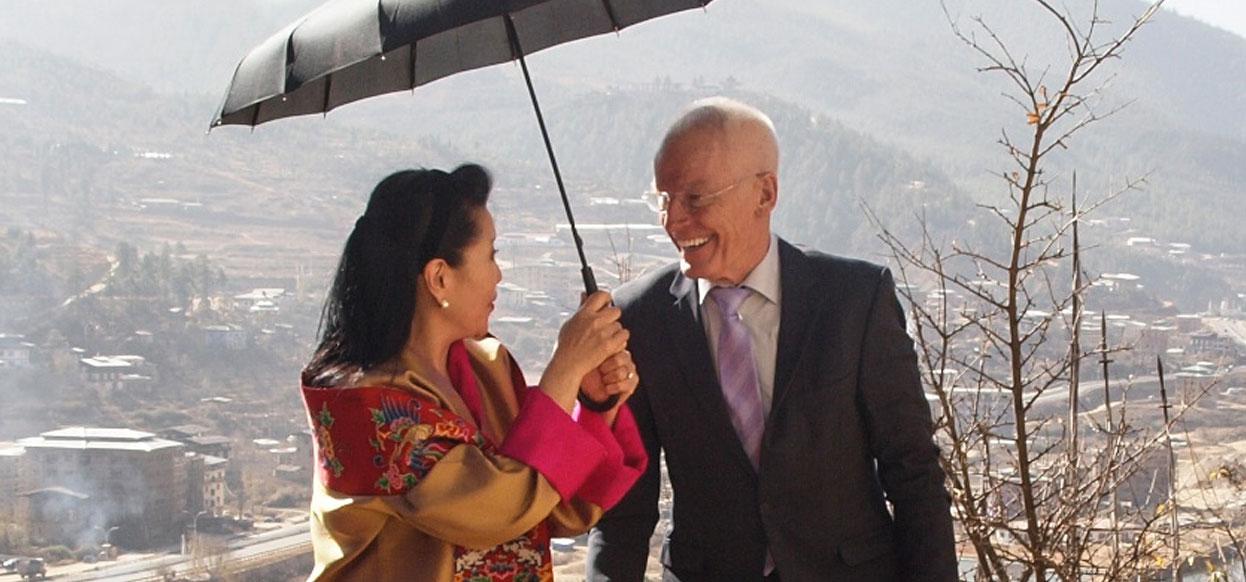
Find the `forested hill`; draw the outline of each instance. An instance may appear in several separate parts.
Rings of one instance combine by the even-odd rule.
[[[947,230],[964,221],[969,201],[941,171],[926,162],[807,109],[779,99],[716,84],[684,85],[660,80],[651,84],[591,93],[548,109],[545,115],[565,179],[575,185],[604,187],[623,194],[639,194],[647,189],[652,178],[652,157],[662,134],[681,109],[697,98],[718,94],[733,96],[762,107],[774,119],[781,146],[780,198],[776,219],[777,231],[795,240],[841,254],[876,251],[873,228],[866,222],[861,204],[866,203],[899,227],[914,227],[914,214],[925,209],[936,227]],[[548,164],[532,113],[520,110],[496,116],[475,116],[473,124],[462,123],[455,142],[457,149],[474,152],[497,164],[524,163],[524,169],[540,179],[549,180]]]
[[[981,59],[954,37],[939,2],[826,0],[716,0],[703,11],[690,11],[534,55],[529,64],[557,135],[555,145],[573,169],[581,152],[593,167],[582,175],[623,189],[643,185],[655,129],[699,86],[762,99],[780,99],[830,133],[806,132],[791,124],[786,139],[820,135],[832,141],[809,147],[835,159],[805,158],[787,143],[791,166],[784,166],[785,213],[800,207],[785,203],[821,192],[813,211],[779,215],[804,231],[859,239],[843,221],[859,221],[855,199],[886,201],[887,190],[913,208],[898,187],[924,181],[936,198],[958,190],[975,202],[1001,203],[1008,194],[991,175],[1010,163],[996,143],[1002,129],[1024,136],[1024,116],[999,94],[1007,85],[1001,77],[977,72]],[[1046,177],[1065,188],[1076,169],[1081,191],[1093,200],[1130,178],[1149,176],[1146,190],[1126,195],[1102,212],[1132,216],[1138,234],[1191,243],[1200,250],[1236,253],[1246,249],[1246,232],[1236,226],[1246,175],[1246,95],[1246,39],[1164,11],[1092,83],[1102,88],[1101,112],[1127,103],[1125,110],[1088,129],[1054,160]],[[148,127],[121,128],[137,137],[168,124],[169,108],[193,131],[167,133],[183,144],[205,143],[201,135],[239,58],[253,45],[319,4],[320,0],[227,0],[205,3],[117,0],[106,5],[80,0],[0,3],[0,37],[89,66],[49,69],[49,79],[14,82],[12,73],[0,72],[0,97],[16,98],[45,86],[78,108],[99,106],[91,100],[123,79],[137,86],[123,115]],[[500,66],[447,79],[405,94],[349,105],[322,119],[281,121],[247,136],[233,129],[212,135],[209,149],[239,137],[240,159],[279,162],[283,176],[317,176],[310,182],[356,189],[388,165],[507,153],[492,162],[500,168],[528,168],[536,178],[545,162],[517,68]],[[1065,45],[1025,1],[947,0],[948,15],[969,29],[978,15],[1038,71],[1065,55]],[[1146,6],[1139,0],[1102,0],[1103,30],[1110,37]],[[638,108],[630,100],[656,79],[668,79],[681,92]],[[107,106],[87,121],[116,129]],[[314,153],[311,143],[340,150],[325,160]],[[386,132],[389,136],[361,138],[360,127]],[[867,154],[848,154],[844,148],[856,140]],[[5,50],[0,62],[11,64],[22,59]],[[1070,4],[1083,15],[1092,2]]]

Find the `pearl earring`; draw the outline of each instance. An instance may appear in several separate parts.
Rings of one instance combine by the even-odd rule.
[[[450,305],[449,301],[446,299],[442,299],[440,302],[440,307],[444,309],[448,308]]]

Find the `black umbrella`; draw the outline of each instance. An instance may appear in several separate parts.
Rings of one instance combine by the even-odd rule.
[[[587,262],[524,56],[561,43],[621,29],[654,17],[709,4],[710,0],[332,0],[258,45],[240,61],[214,126],[233,124],[253,126],[284,117],[325,112],[355,100],[415,87],[455,73],[517,59],[521,66],[580,259],[586,291],[593,292],[598,288]]]

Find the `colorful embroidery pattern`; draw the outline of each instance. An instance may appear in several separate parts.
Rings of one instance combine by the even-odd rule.
[[[457,445],[467,444],[489,452],[495,452],[495,445],[464,419],[434,402],[395,389],[377,386],[341,390],[303,387],[303,397],[317,443],[317,462],[321,482],[337,492],[349,495],[399,495],[415,486]],[[465,582],[554,582],[548,526],[542,523],[520,537],[486,550],[455,547],[455,580]],[[474,381],[468,368],[463,371],[464,381]],[[344,465],[338,458],[349,459]]]
[[[552,562],[549,552],[549,537],[546,525],[542,524],[523,536],[486,550],[473,550],[457,547],[455,551],[455,582],[499,582],[503,581],[526,582],[553,582]]]
[[[401,492],[412,487],[427,475],[435,463],[442,459],[455,446],[466,443],[488,450],[490,445],[478,432],[458,417],[450,418],[439,409],[423,406],[413,398],[400,403],[390,398],[383,398],[380,407],[368,409],[376,432],[369,440],[374,452],[373,464],[382,471],[375,484],[376,488],[387,493]]]
[[[317,441],[320,464],[326,470],[332,472],[335,477],[340,477],[344,470],[344,466],[336,456],[330,430],[334,423],[334,419],[328,408],[327,402],[319,410],[315,433]]]
[[[413,487],[452,449],[463,443],[493,452],[493,445],[468,422],[433,402],[390,389],[377,387],[345,390],[329,389],[303,389],[310,422],[317,441],[317,463],[323,483],[338,492],[354,495],[376,495],[399,494]]]

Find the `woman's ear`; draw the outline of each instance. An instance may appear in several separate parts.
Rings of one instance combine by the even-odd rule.
[[[427,263],[423,269],[422,276],[426,287],[433,296],[435,301],[439,302],[447,298],[449,294],[449,281],[451,274],[451,270],[449,265],[443,258],[434,258]]]

